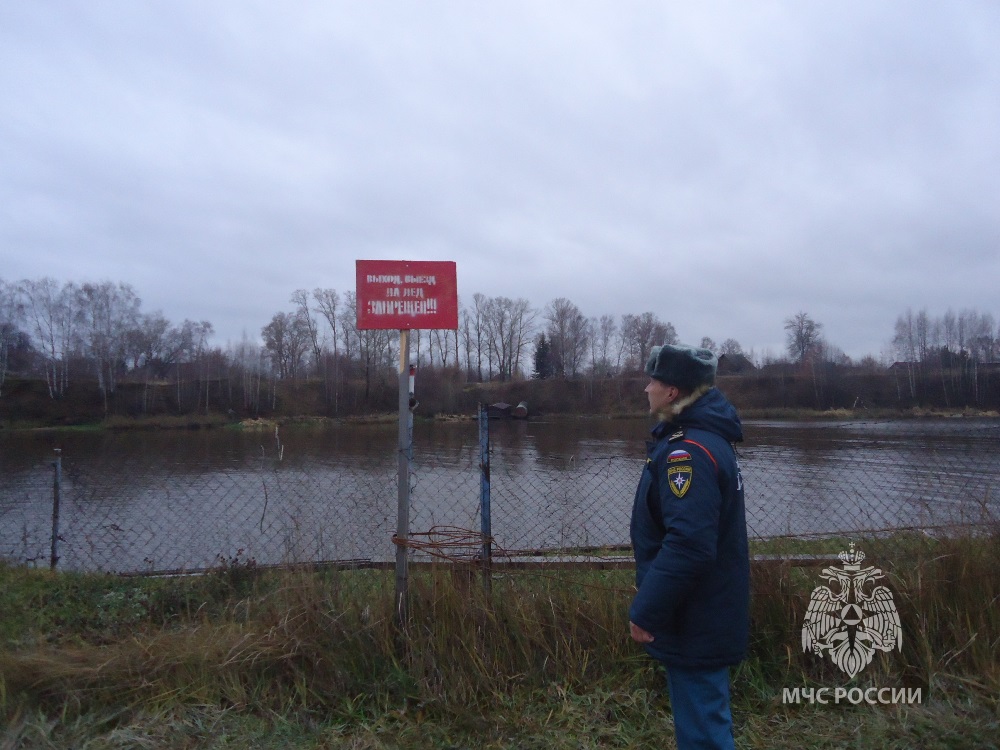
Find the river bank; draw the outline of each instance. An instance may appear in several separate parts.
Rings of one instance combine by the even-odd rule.
[[[69,574],[0,566],[0,677],[0,747],[37,748],[87,747],[288,748],[554,748],[645,747],[669,744],[673,731],[662,673],[627,637],[623,619],[631,593],[629,571],[576,570],[514,571],[495,577],[491,589],[478,585],[479,578],[442,564],[412,579],[409,628],[397,629],[391,571],[262,571],[244,561],[225,561],[205,576],[181,578],[126,578],[97,574]],[[981,603],[996,600],[1000,545],[996,535],[932,541],[900,548],[889,572],[904,634],[901,648],[884,655],[851,680],[800,649],[801,625],[815,580],[814,569],[755,568],[751,655],[733,674],[733,699],[738,745],[743,748],[813,750],[851,746],[863,750],[939,747],[976,749],[996,746],[1000,673],[993,645],[1000,636],[997,610]],[[833,703],[836,688],[843,688],[845,699]]]
[[[370,380],[345,376],[337,381],[318,379],[259,381],[251,393],[240,380],[224,377],[209,380],[172,382],[119,382],[113,392],[103,393],[94,382],[74,381],[55,398],[43,381],[8,377],[0,397],[0,430],[27,427],[92,427],[203,428],[261,420],[290,424],[313,419],[377,421],[394,418],[399,405],[397,382],[381,375]],[[746,419],[904,419],[914,417],[992,417],[1000,413],[1000,372],[984,369],[971,392],[958,391],[949,379],[938,383],[925,372],[921,379],[903,378],[898,370],[831,369],[821,376],[786,367],[764,369],[741,375],[720,375],[716,383]],[[646,377],[636,374],[602,378],[561,378],[471,382],[458,370],[423,369],[415,377],[416,419],[466,419],[474,416],[480,404],[528,404],[529,417],[614,417],[644,416]]]
[[[394,424],[398,422],[398,413],[381,412],[347,417],[315,416],[311,415],[256,417],[240,419],[221,414],[196,415],[112,416],[92,421],[71,424],[47,422],[43,420],[24,420],[0,424],[0,432],[39,431],[92,432],[98,431],[231,429],[269,431],[276,427],[295,429],[321,429],[339,425]],[[740,410],[742,421],[817,422],[829,421],[842,422],[946,419],[1000,419],[1000,412],[993,410],[961,409],[932,409],[915,407],[906,409],[840,409],[822,410],[795,408],[752,408]],[[544,419],[548,421],[599,421],[611,419],[647,419],[649,414],[640,410],[601,414],[543,413],[532,412],[529,404],[528,420]],[[441,413],[428,416],[416,411],[414,420],[446,423],[477,420],[477,413]]]

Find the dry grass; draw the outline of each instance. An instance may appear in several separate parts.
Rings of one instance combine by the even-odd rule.
[[[611,571],[562,572],[543,577],[520,574],[495,577],[488,593],[477,573],[443,566],[412,576],[409,624],[402,633],[395,625],[390,576],[376,571],[268,573],[228,569],[198,581],[146,581],[62,576],[0,568],[4,609],[28,589],[38,610],[7,622],[0,659],[0,716],[8,725],[7,737],[25,747],[141,747],[165,725],[189,739],[182,747],[237,747],[209,737],[285,737],[284,747],[639,747],[671,733],[661,676],[626,636],[623,620],[630,594],[628,573]],[[782,706],[782,687],[845,684],[845,678],[799,648],[799,631],[816,571],[775,568],[755,570],[752,656],[733,677],[743,747],[989,747],[998,727],[1000,627],[1000,535],[925,544],[889,570],[904,629],[903,651],[874,663],[857,684],[922,686],[926,704],[908,707]],[[144,608],[115,610],[129,625],[123,628],[87,610],[108,600],[120,586]],[[58,598],[61,614],[55,623],[45,612]],[[858,726],[873,740],[858,740]]]

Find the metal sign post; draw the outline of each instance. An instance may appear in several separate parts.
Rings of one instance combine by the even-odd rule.
[[[415,369],[410,363],[410,331],[416,329],[439,329],[458,330],[458,308],[456,264],[452,261],[356,260],[356,325],[359,330],[400,330],[398,476],[398,504],[396,541],[395,604],[400,628],[405,628],[408,620],[408,559],[410,480],[412,457],[413,410],[416,406],[413,384]]]

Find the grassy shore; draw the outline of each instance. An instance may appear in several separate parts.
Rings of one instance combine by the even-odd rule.
[[[76,432],[143,430],[188,430],[222,428],[248,430],[273,430],[276,425],[295,428],[320,428],[338,424],[394,424],[399,420],[396,412],[379,412],[337,418],[311,415],[291,416],[277,416],[240,419],[223,413],[143,416],[138,417],[112,416],[77,421],[71,424],[34,419],[9,420],[0,422],[0,431],[53,430]],[[949,418],[996,419],[1000,414],[992,410],[911,408],[903,409],[813,409],[774,407],[740,409],[741,418],[745,421],[882,421]],[[544,415],[548,420],[613,419],[648,419],[648,412],[638,407],[634,410],[597,413],[550,412]],[[428,414],[417,411],[415,420],[446,422],[457,421],[475,421],[475,411],[462,414],[442,413]]]
[[[0,748],[672,748],[671,718],[662,673],[626,636],[625,613],[631,594],[630,572],[623,570],[524,570],[495,573],[488,591],[477,571],[445,564],[412,574],[409,623],[401,632],[393,615],[393,575],[384,571],[261,571],[251,564],[233,562],[199,578],[125,578],[0,567]],[[754,567],[752,656],[734,672],[734,709],[741,748],[991,748],[1000,736],[1000,579],[1000,533],[977,537],[893,545],[893,560],[868,559],[888,572],[904,633],[902,650],[880,657],[851,682],[831,664],[801,652],[801,624],[818,569],[765,564]],[[785,689],[880,687],[920,689],[922,701],[911,705],[783,703]]]

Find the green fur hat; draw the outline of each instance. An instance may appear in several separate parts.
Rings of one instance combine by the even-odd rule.
[[[646,374],[668,385],[672,385],[691,392],[714,385],[718,361],[716,355],[707,349],[682,344],[666,345],[653,347],[645,368]]]

